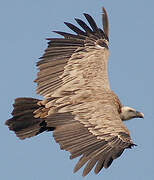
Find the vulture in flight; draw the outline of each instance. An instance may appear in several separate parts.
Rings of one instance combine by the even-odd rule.
[[[95,165],[94,173],[99,173],[103,167],[107,168],[111,165],[112,161],[120,156],[126,148],[130,148],[135,145],[131,139],[130,134],[123,121],[135,118],[143,118],[144,114],[135,110],[135,109],[122,105],[120,101],[114,92],[110,88],[108,76],[108,62],[109,50],[108,46],[109,42],[109,26],[107,12],[103,7],[102,19],[103,29],[99,28],[92,17],[89,14],[83,13],[88,23],[88,25],[80,19],[75,18],[76,21],[81,28],[67,22],[64,23],[75,33],[69,33],[58,31],[53,31],[56,33],[64,37],[62,38],[49,38],[48,46],[40,60],[37,64],[39,71],[36,78],[37,88],[36,92],[43,96],[43,100],[23,97],[15,99],[13,106],[12,118],[6,121],[5,123],[21,140],[35,136],[45,131],[53,131],[53,135],[56,142],[59,143],[61,149],[70,152],[70,160],[80,156],[81,156],[74,169],[74,172],[78,171],[84,165],[83,176],[86,176],[92,169]]]

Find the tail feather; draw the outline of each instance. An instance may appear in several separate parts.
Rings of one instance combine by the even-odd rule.
[[[36,103],[41,100],[30,98],[17,98],[16,100],[15,98],[15,103],[13,105],[14,108],[12,114],[14,116],[19,116],[23,114],[27,111],[33,111],[39,108],[40,106]]]
[[[43,132],[44,131],[48,130],[52,130],[52,128],[48,128],[46,127],[46,123],[42,123],[45,122],[44,119],[40,118],[35,118],[33,112],[39,108],[41,107],[36,103],[40,101],[41,100],[30,98],[18,98],[14,100],[16,101],[15,102],[13,106],[14,108],[12,113],[13,117],[5,122],[5,123],[9,128],[11,130],[15,132],[17,136],[21,139],[23,139],[34,136]]]

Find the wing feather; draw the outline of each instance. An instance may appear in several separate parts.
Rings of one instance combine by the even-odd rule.
[[[65,37],[67,39],[73,38],[74,39],[80,39],[84,40],[85,38],[85,36],[81,35],[82,34],[78,35],[80,34],[76,35],[69,33],[58,31],[52,31],[54,32]]]
[[[98,174],[100,172],[104,165],[104,161],[105,157],[101,157],[97,162],[94,172],[96,173],[94,174]]]
[[[86,36],[86,33],[84,32],[74,25],[70,23],[66,22],[64,22],[65,24],[66,25],[73,31],[78,34],[81,35]]]
[[[103,6],[102,11],[103,11],[102,18],[103,29],[107,39],[108,39],[109,35],[109,27],[108,16],[106,11],[104,7]]]
[[[89,23],[91,27],[93,30],[93,32],[97,33],[99,37],[100,35],[100,31],[96,24],[96,23],[92,17],[88,14],[84,13],[84,15]]]
[[[75,18],[76,21],[85,31],[86,32],[90,34],[93,34],[93,31],[89,28],[85,22],[80,19]]]

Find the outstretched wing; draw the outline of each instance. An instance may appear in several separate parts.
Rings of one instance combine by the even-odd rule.
[[[82,30],[81,30],[73,24],[65,22],[65,23],[70,29],[76,33],[76,34],[77,35],[58,31],[53,31],[63,36],[65,38],[49,38],[48,47],[45,51],[44,55],[42,56],[40,61],[37,64],[39,71],[37,75],[37,77],[35,81],[37,84],[37,88],[36,92],[41,95],[45,97],[52,94],[53,92],[59,88],[64,84],[62,79],[61,76],[64,72],[64,69],[67,64],[68,60],[78,51],[84,51],[85,47],[87,46],[91,46],[93,47],[95,43],[99,46],[103,47],[107,47],[108,41],[108,34],[105,34],[104,31],[97,27],[96,23],[95,22],[91,16],[87,14],[84,14],[91,27],[90,29],[83,21],[79,19],[75,19],[79,25],[84,29]],[[105,14],[106,18],[105,21],[107,21],[107,14]],[[106,30],[106,25],[105,28]]]
[[[102,168],[107,168],[111,165],[112,161],[120,156],[126,148],[130,148],[134,145],[130,137],[129,132],[120,119],[119,114],[115,105],[110,102],[106,103],[101,100],[97,100],[89,102],[88,98],[85,102],[75,105],[74,104],[74,108],[70,108],[74,117],[74,119],[68,122],[66,118],[65,124],[60,125],[60,121],[51,120],[47,121],[47,124],[52,125],[58,124],[54,132],[54,136],[55,140],[59,143],[61,148],[70,152],[71,154],[70,158],[72,159],[81,156],[80,160],[79,160],[74,169],[74,172],[78,171],[81,167],[85,165],[84,171],[83,172],[83,176],[86,176],[91,170],[95,165],[95,174],[99,173]],[[67,111],[68,114],[68,108]]]
[[[45,103],[45,107],[49,109],[48,116],[45,120],[48,127],[55,127],[54,134],[55,140],[60,144],[61,148],[71,152],[71,159],[82,155],[74,170],[75,172],[80,169],[83,165],[87,164],[83,172],[83,176],[87,175],[96,163],[95,173],[98,173],[103,167],[107,168],[111,165],[112,161],[121,155],[125,148],[130,148],[134,145],[130,137],[129,132],[122,122],[119,115],[121,107],[121,104],[118,98],[110,89],[108,77],[107,66],[108,57],[109,53],[108,48],[108,22],[104,23],[105,28],[104,31],[98,28],[96,24],[90,15],[84,14],[91,27],[90,29],[81,19],[76,19],[77,23],[85,30],[83,31],[69,23],[64,23],[78,35],[73,35],[61,32],[57,32],[65,37],[65,39],[59,39],[53,40],[52,38],[43,60],[39,62],[40,69],[46,65],[48,68],[39,72],[43,74],[38,78],[41,78],[46,71],[50,82],[54,74],[51,75],[53,66],[52,62],[55,62],[57,70],[55,74],[56,82],[53,87],[51,83],[43,82],[49,84],[44,87],[39,84],[38,89],[41,94],[45,96],[49,100]],[[107,22],[107,15],[105,9],[104,12],[103,19]],[[58,49],[57,51],[53,51],[53,47]],[[60,62],[63,62],[58,66],[56,65]]]

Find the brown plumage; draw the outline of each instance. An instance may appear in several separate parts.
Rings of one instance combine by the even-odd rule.
[[[13,117],[5,122],[8,125],[10,130],[13,130],[20,139],[23,139],[37,135],[45,131],[53,131],[53,135],[55,139],[60,145],[61,149],[69,151],[71,155],[71,159],[81,156],[81,157],[75,167],[74,172],[78,171],[82,166],[86,165],[83,172],[83,176],[87,175],[95,165],[95,174],[99,173],[102,168],[107,168],[111,165],[112,161],[121,155],[126,148],[131,148],[134,144],[130,137],[130,133],[121,120],[126,120],[137,117],[143,117],[143,114],[131,108],[122,106],[119,99],[110,88],[107,68],[109,52],[108,47],[109,37],[109,28],[106,10],[103,7],[103,13],[102,17],[103,21],[103,30],[97,27],[96,23],[90,15],[84,14],[85,17],[90,25],[90,27],[80,19],[75,19],[77,23],[81,26],[83,30],[70,23],[65,22],[66,25],[77,34],[73,34],[57,31],[54,32],[63,36],[65,38],[49,38],[48,46],[40,60],[37,64],[39,71],[35,81],[37,84],[37,93],[43,96],[44,100],[40,100],[31,98],[16,98],[14,105],[14,109],[12,113]]]

